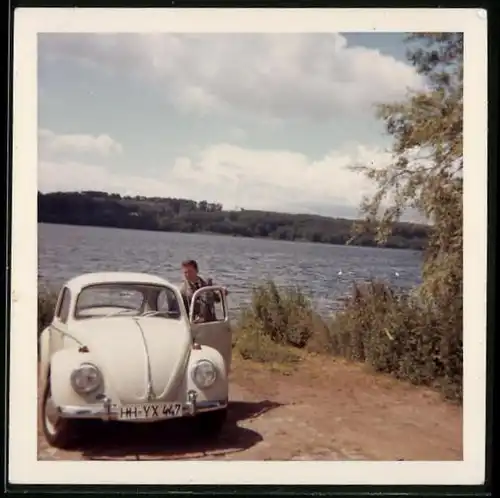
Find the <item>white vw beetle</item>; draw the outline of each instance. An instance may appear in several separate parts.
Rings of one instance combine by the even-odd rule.
[[[194,294],[188,315],[178,288],[160,277],[139,273],[106,272],[85,274],[69,280],[61,289],[52,322],[42,333],[40,339],[40,379],[42,384],[41,419],[46,440],[53,446],[67,447],[78,437],[82,419],[95,419],[131,422],[150,422],[189,416],[205,435],[216,435],[224,425],[228,403],[228,376],[231,360],[232,342],[224,288],[216,286],[201,288]],[[221,310],[213,322],[200,322],[195,315],[197,299],[214,310],[216,300]]]

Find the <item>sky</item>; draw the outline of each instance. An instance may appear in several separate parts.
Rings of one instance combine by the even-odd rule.
[[[373,184],[360,174],[346,169],[351,164],[384,164],[391,159],[387,151],[391,143],[374,113],[374,103],[403,99],[408,88],[419,88],[424,83],[405,58],[405,33],[257,34],[115,34],[42,33],[38,35],[38,185],[41,192],[95,190],[131,195],[177,197],[222,203],[225,209],[257,209],[356,218],[362,195],[373,193]]]

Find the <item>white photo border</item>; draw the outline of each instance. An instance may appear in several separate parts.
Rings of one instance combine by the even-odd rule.
[[[226,9],[137,9],[17,8],[14,13],[12,220],[11,259],[10,400],[9,411],[9,483],[14,484],[255,484],[370,484],[483,484],[485,476],[486,322],[487,185],[487,32],[486,10],[478,9]],[[37,461],[37,345],[35,340],[37,325],[37,75],[37,34],[47,32],[153,32],[219,32],[268,32],[465,32],[464,137],[464,289],[464,341],[463,462],[375,462],[345,461],[327,462],[151,461],[145,462]]]

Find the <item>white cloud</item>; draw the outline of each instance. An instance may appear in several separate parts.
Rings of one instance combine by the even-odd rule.
[[[322,212],[335,215],[340,206],[348,207],[355,216],[362,195],[373,192],[373,185],[361,175],[347,170],[348,165],[359,162],[381,164],[389,159],[388,153],[376,148],[368,148],[361,145],[353,146],[343,151],[333,151],[318,160],[313,160],[301,153],[284,150],[253,150],[235,145],[222,143],[208,147],[195,156],[178,158],[172,167],[161,167],[163,173],[155,177],[131,176],[121,171],[113,171],[101,166],[70,162],[39,161],[39,187],[41,191],[70,190],[101,190],[128,195],[169,196],[221,202],[227,209],[238,207],[275,210],[285,212],[318,212],[318,206],[323,206]]]
[[[230,140],[238,142],[243,141],[247,138],[247,133],[243,129],[236,127],[232,127],[229,131],[228,135]]]
[[[38,134],[39,156],[50,156],[62,154],[95,154],[101,156],[108,156],[121,153],[123,149],[121,144],[117,142],[108,135],[102,134],[96,136],[84,134],[57,134],[50,130],[44,129],[39,129]]]
[[[299,117],[315,119],[341,117],[346,113],[366,110],[374,103],[403,97],[408,87],[419,87],[423,82],[411,66],[373,49],[359,46],[348,46],[345,37],[339,34],[139,34],[48,34],[43,36],[40,55],[51,58],[66,57],[106,71],[116,71],[136,76],[155,83],[173,103],[186,112],[210,112],[233,111],[257,113],[262,117],[285,119]]]
[[[177,159],[170,177],[177,185],[185,185],[184,189],[186,193],[193,192],[217,195],[216,199],[228,207],[240,206],[250,208],[276,209],[281,211],[294,210],[307,210],[310,205],[342,205],[357,207],[363,195],[373,192],[373,184],[359,174],[349,171],[346,167],[354,163],[364,163],[381,164],[389,159],[389,155],[378,148],[369,148],[359,145],[344,151],[333,151],[318,160],[313,160],[301,153],[285,150],[253,150],[230,144],[218,144],[205,149],[195,158],[186,157]]]

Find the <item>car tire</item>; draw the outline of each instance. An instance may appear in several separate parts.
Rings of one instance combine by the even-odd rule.
[[[224,427],[227,419],[227,408],[224,408],[197,415],[195,418],[196,429],[199,436],[206,438],[213,438],[218,436]]]
[[[51,446],[62,449],[71,449],[77,443],[80,432],[79,421],[71,420],[52,414],[52,420],[50,420],[48,412],[49,405],[51,401],[51,391],[50,380],[48,380],[43,394],[41,408],[41,422],[44,435],[47,441]]]

